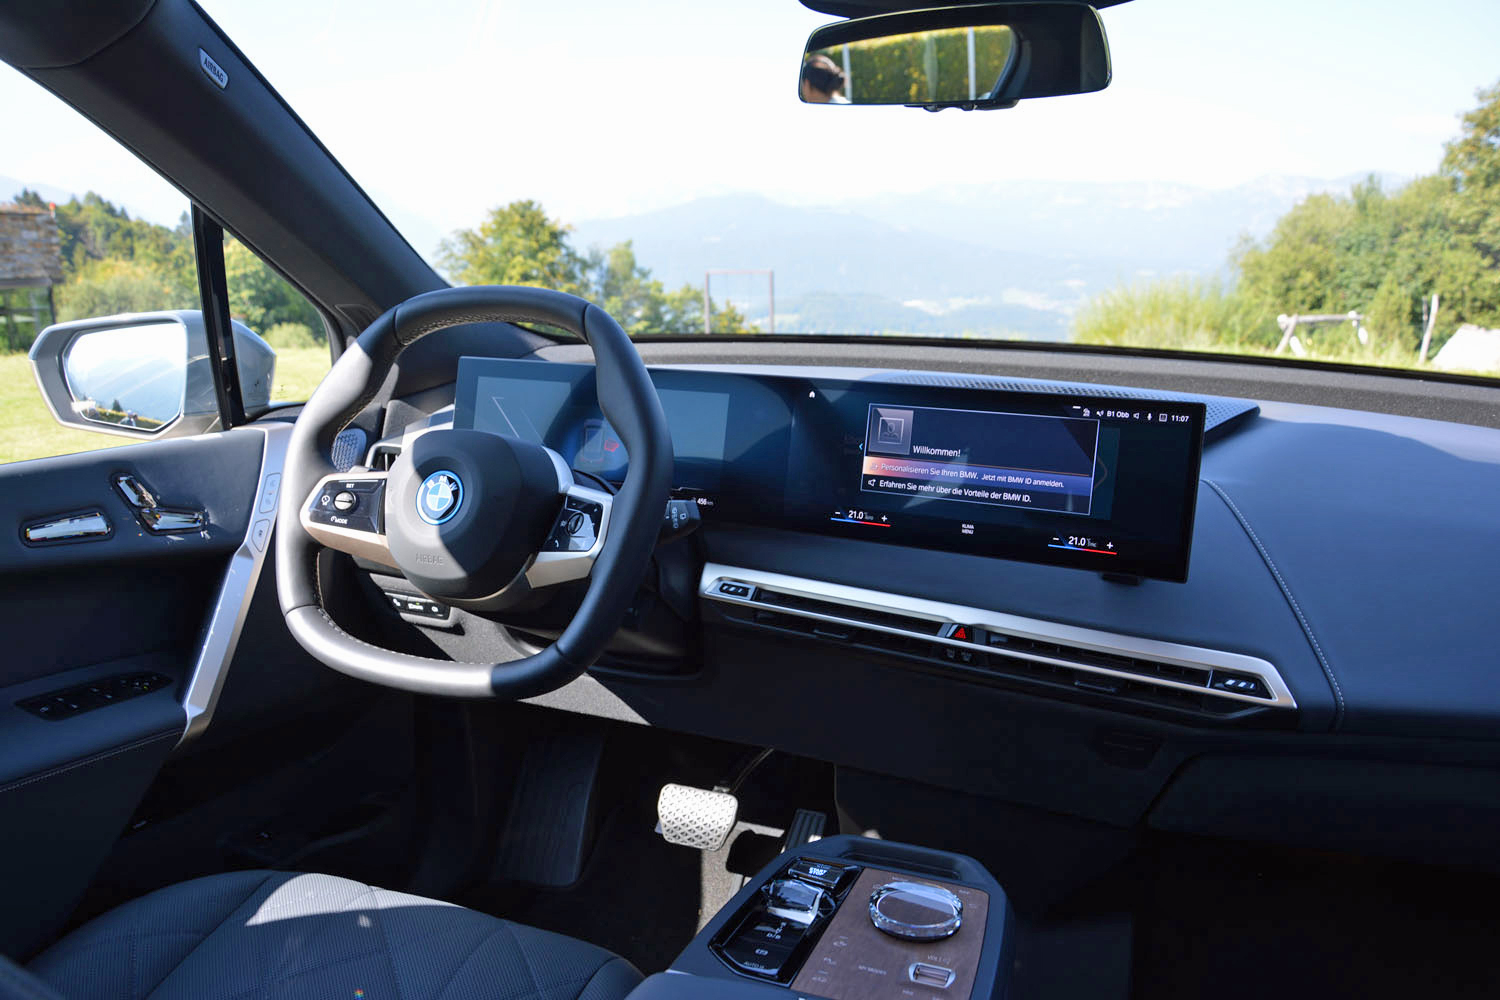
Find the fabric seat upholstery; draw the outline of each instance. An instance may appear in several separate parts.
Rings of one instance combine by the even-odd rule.
[[[590,944],[454,906],[330,876],[249,870],[177,884],[118,907],[67,936],[32,962],[29,970],[63,997],[81,1000],[237,1000],[241,998],[313,998],[332,1000],[620,1000],[642,979],[630,963]]]

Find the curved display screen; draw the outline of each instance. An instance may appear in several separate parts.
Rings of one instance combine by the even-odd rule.
[[[1203,435],[1204,405],[1195,402],[1130,400],[756,373],[750,374],[674,368],[651,371],[673,437],[677,496],[697,500],[705,522],[757,525],[1170,580],[1186,580]],[[593,366],[464,357],[460,363],[455,425],[525,438],[558,450],[578,471],[618,484],[628,469],[628,454],[596,404]]]

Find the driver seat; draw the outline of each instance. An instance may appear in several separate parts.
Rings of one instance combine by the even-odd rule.
[[[325,875],[264,871],[244,871],[201,878],[167,887],[116,908],[68,935],[33,961],[29,971],[64,999],[107,998],[118,1000],[230,1000],[234,998],[328,998],[332,1000],[472,1000],[621,1000],[643,979],[626,960],[583,941],[513,923],[456,906]],[[0,997],[8,992],[0,976]]]

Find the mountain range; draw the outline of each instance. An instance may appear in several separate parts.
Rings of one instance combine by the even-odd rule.
[[[1330,179],[1276,176],[1225,189],[1141,182],[1094,183],[1030,181],[950,186],[850,200],[833,207],[794,206],[749,193],[707,197],[656,211],[578,223],[574,241],[585,248],[632,240],[639,261],[668,286],[702,285],[709,269],[773,269],[777,330],[787,332],[880,332],[1005,334],[1052,339],[1065,336],[1072,314],[1086,298],[1117,284],[1170,274],[1223,274],[1235,243],[1243,236],[1263,237],[1282,214],[1310,193],[1347,191],[1361,176]],[[763,327],[769,319],[764,275],[713,276],[710,280],[714,297],[727,297]],[[1381,183],[1395,188],[1403,179],[1386,175]]]
[[[668,208],[576,223],[572,239],[581,248],[632,241],[638,261],[670,288],[703,284],[707,270],[769,270],[774,274],[775,328],[780,332],[970,334],[1055,339],[1066,337],[1072,315],[1087,298],[1118,284],[1175,274],[1226,274],[1230,252],[1241,237],[1263,238],[1286,211],[1311,193],[1348,191],[1362,176],[1327,179],[1278,175],[1220,189],[1161,182],[1078,182],[1035,180],[936,186],[914,191],[840,200],[835,205],[794,205],[749,192],[698,198]],[[714,298],[730,301],[763,329],[771,324],[768,277],[758,274],[715,275],[709,280]],[[0,201],[29,185],[51,200],[65,201],[70,194],[54,186],[0,177]],[[1406,180],[1393,175],[1378,175],[1387,190]]]

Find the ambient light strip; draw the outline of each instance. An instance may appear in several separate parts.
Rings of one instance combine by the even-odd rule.
[[[1028,618],[991,610],[893,594],[759,570],[708,563],[701,573],[699,595],[705,600],[751,608],[973,651],[978,650],[1118,679],[1238,701],[1263,708],[1296,709],[1296,701],[1276,668],[1263,658]],[[974,627],[1022,639],[1073,647],[1081,651],[1132,658],[1207,671],[1223,671],[1260,678],[1268,696],[1253,695],[1085,662],[1018,649],[988,648],[937,634],[946,625]],[[867,620],[852,612],[846,616],[753,599],[755,590],[934,623],[931,634]]]

